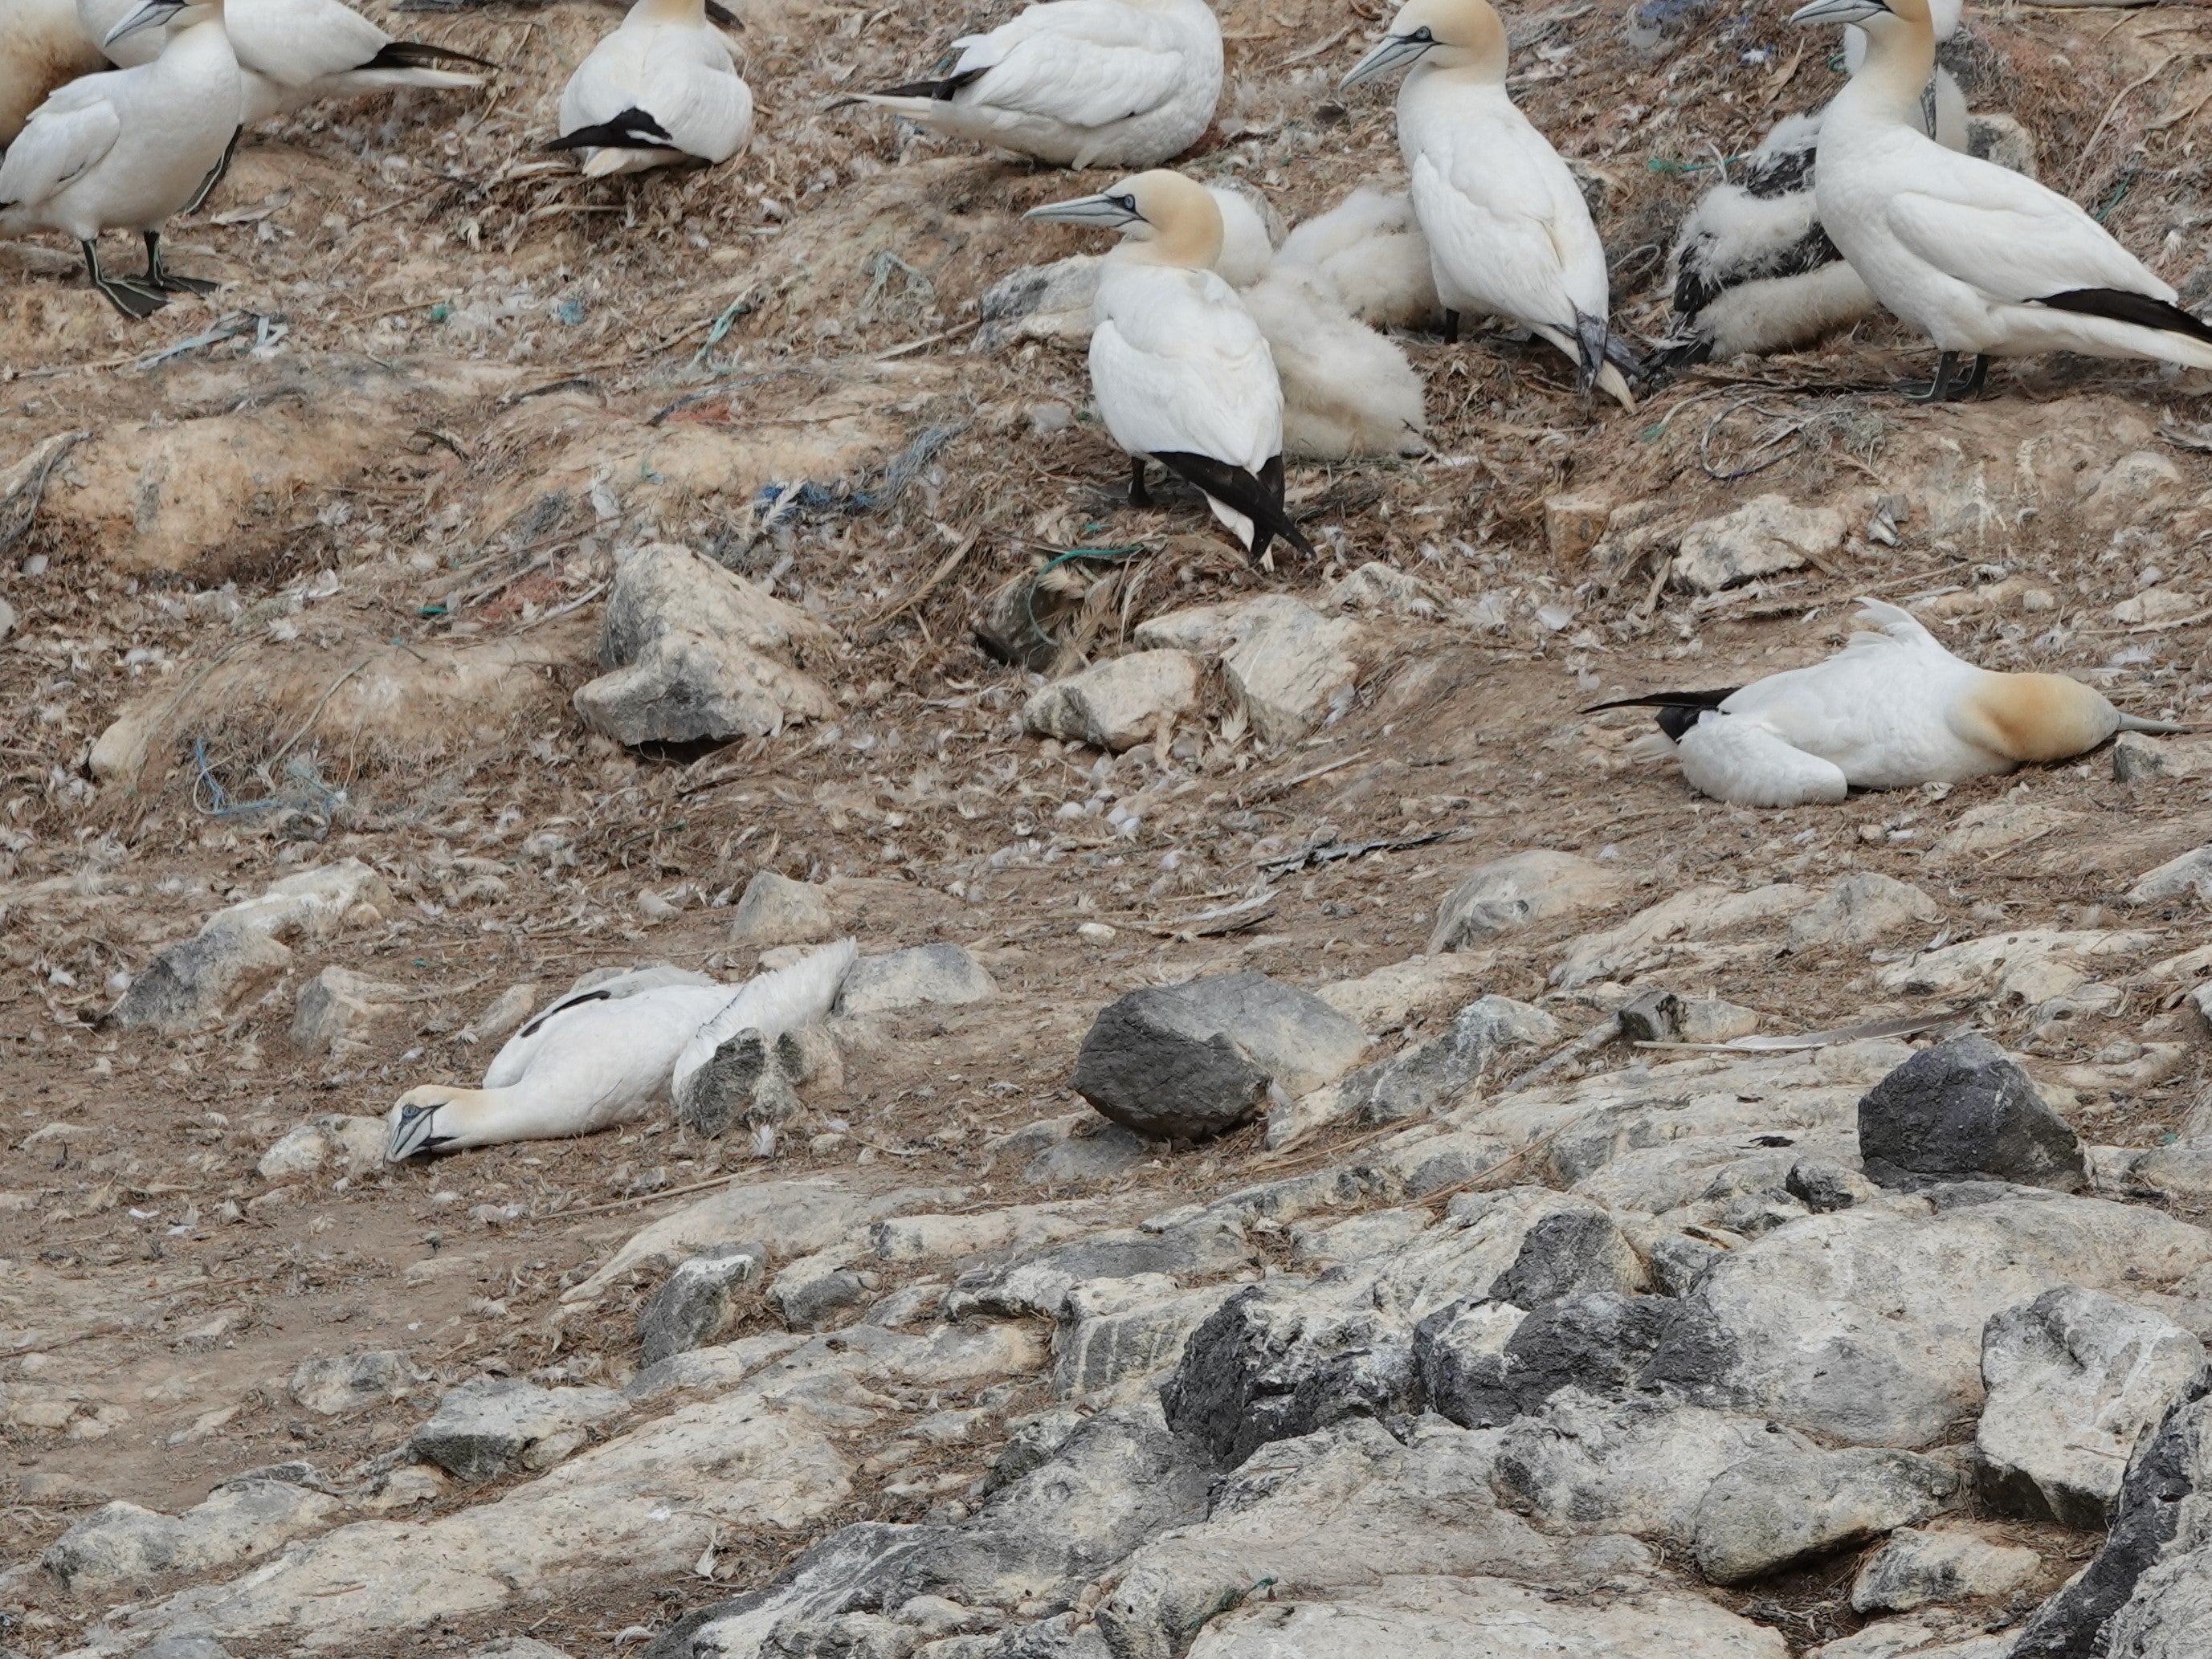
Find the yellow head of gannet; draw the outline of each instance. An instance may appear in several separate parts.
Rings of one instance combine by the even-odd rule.
[[[1225,232],[1220,205],[1205,187],[1177,173],[1159,168],[1125,179],[1099,194],[1032,209],[1025,216],[1033,220],[1115,228],[1123,232],[1124,242],[1116,255],[1129,261],[1193,270],[1211,270],[1222,252]]]
[[[1342,79],[1342,88],[1406,70],[1420,62],[1439,70],[1467,71],[1471,77],[1504,82],[1507,67],[1507,37],[1501,18],[1487,0],[1411,0],[1395,15],[1384,38]]]
[[[404,1093],[388,1112],[386,1160],[397,1163],[422,1153],[457,1150],[484,1143],[471,1135],[484,1091],[433,1085],[416,1087]]]

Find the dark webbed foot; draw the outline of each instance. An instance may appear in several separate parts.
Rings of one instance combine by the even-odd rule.
[[[90,241],[81,244],[86,259],[90,285],[125,315],[137,320],[143,320],[169,303],[166,296],[147,288],[133,278],[111,278],[102,271],[95,246]]]
[[[161,294],[187,293],[203,295],[214,294],[219,287],[218,283],[177,275],[167,270],[161,258],[158,233],[148,232],[144,236],[148,258],[147,270],[137,285]]]

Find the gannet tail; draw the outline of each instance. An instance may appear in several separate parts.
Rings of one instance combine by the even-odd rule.
[[[1731,687],[1714,690],[1656,692],[1616,699],[1586,707],[1577,712],[1586,714],[1619,708],[1650,708],[1656,710],[1656,721],[1668,740],[1679,740],[1705,710],[1718,708],[1741,687]]]
[[[489,71],[498,67],[490,61],[453,50],[420,42],[395,40],[387,43],[371,60],[358,66],[354,72],[414,70],[436,70],[444,66],[459,65]],[[459,78],[455,84],[474,86],[483,84],[480,76]],[[420,84],[449,84],[442,82]]]
[[[1271,540],[1279,537],[1310,558],[1316,556],[1311,543],[1289,515],[1284,502],[1283,463],[1279,455],[1270,460],[1259,475],[1218,459],[1188,452],[1154,451],[1152,457],[1214,501],[1250,521],[1254,528],[1250,551],[1255,561],[1264,555]]]
[[[574,129],[543,147],[550,152],[585,149],[676,149],[672,137],[653,115],[634,106],[607,121]]]

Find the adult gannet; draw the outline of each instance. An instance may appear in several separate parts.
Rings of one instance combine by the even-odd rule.
[[[2068,350],[2094,356],[2146,357],[2212,368],[2212,327],[2177,306],[2175,291],[2142,265],[2076,204],[2032,180],[1992,163],[1943,149],[1917,127],[1916,111],[1934,63],[1935,33],[1928,0],[1815,0],[1793,15],[1794,22],[1860,22],[1869,38],[1866,61],[1823,114],[1814,187],[1819,219],[1878,301],[1932,338],[1941,355],[1933,381],[1906,394],[1928,402],[1973,395],[1982,387],[1989,356]],[[1974,356],[1971,374],[1956,373],[1960,353]]]
[[[641,988],[617,981],[561,1002],[531,1023],[527,1045],[502,1049],[479,1089],[428,1085],[408,1091],[388,1112],[386,1158],[396,1163],[423,1152],[447,1152],[517,1140],[573,1137],[629,1121],[668,1090],[675,1067],[691,1043],[725,1012],[743,1005],[745,1024],[769,1039],[826,1015],[853,956],[849,939],[814,953],[790,969],[758,977],[736,990],[726,985],[664,984]],[[834,976],[820,970],[825,957],[838,965]]]
[[[1607,702],[1584,711],[1632,706],[1656,707],[1661,732],[1641,739],[1631,750],[1641,759],[1679,756],[1686,780],[1700,793],[1732,804],[1770,807],[1844,800],[1850,788],[1888,789],[2008,773],[2024,763],[2057,762],[2088,750],[2121,730],[2166,734],[2187,728],[2123,714],[2098,692],[2062,674],[1985,672],[1950,653],[1909,611],[1864,598],[1857,602],[1881,632],[1854,631],[1840,653],[1818,664],[1721,690],[1652,694]]]
[[[1233,289],[1211,268],[1223,249],[1221,209],[1205,188],[1176,173],[1155,170],[1121,180],[1104,192],[1030,210],[1030,219],[1119,228],[1126,237],[1104,259],[1097,295],[1089,362],[1097,409],[1110,434],[1131,457],[1131,501],[1149,506],[1145,476],[1147,459],[1157,460],[1203,491],[1215,516],[1260,560],[1277,536],[1310,556],[1313,548],[1284,507],[1282,392],[1267,342]]]
[[[1610,330],[1608,282],[1603,251],[1577,181],[1559,155],[1512,103],[1506,91],[1507,45],[1504,25],[1488,0],[1413,0],[1398,12],[1386,35],[1342,81],[1345,88],[1401,70],[1407,75],[1397,107],[1399,138],[1411,179],[1413,205],[1427,240],[1449,340],[1462,311],[1489,312],[1518,324],[1548,341],[1577,364],[1580,388],[1600,385],[1626,408],[1635,402],[1621,370],[1641,371],[1634,356]]]
[[[5,25],[0,27],[0,152],[13,142],[30,114],[57,88],[76,77],[104,70],[108,61],[79,28],[72,0],[13,0]]]
[[[1277,268],[1300,267],[1310,270],[1351,315],[1374,326],[1425,327],[1438,323],[1443,314],[1429,248],[1407,194],[1360,185],[1335,207],[1296,225],[1285,239],[1275,261]]]
[[[1723,181],[1700,197],[1683,222],[1669,258],[1674,277],[1674,319],[1652,362],[1670,369],[1703,362],[1781,351],[1812,343],[1870,313],[1875,300],[1817,220],[1814,191],[1820,112],[1787,117]],[[1922,129],[1948,149],[1965,150],[1968,137],[1966,102],[1956,80],[1940,64],[1923,91],[1916,118]],[[1961,0],[1930,0],[1938,44],[1952,40],[1961,22]],[[1865,56],[1866,36],[1852,27],[1844,31],[1845,66],[1854,70]]]
[[[1052,0],[1031,5],[994,31],[956,40],[957,58],[948,75],[888,88],[853,100],[884,107],[933,131],[1071,167],[1148,168],[1170,160],[1196,143],[1212,123],[1223,84],[1224,55],[1219,24],[1206,0]]]
[[[703,0],[636,0],[619,26],[578,67],[563,90],[559,113],[560,136],[548,149],[581,151],[585,176],[596,177],[644,170],[690,159],[719,165],[743,149],[752,131],[753,100],[723,36],[708,21]]]
[[[158,24],[168,25],[169,40],[159,58],[149,64],[85,76],[60,88],[36,109],[0,164],[0,228],[12,231],[51,230],[76,236],[83,252],[92,284],[126,315],[142,319],[163,306],[173,291],[211,292],[215,285],[166,272],[160,254],[160,229],[170,216],[203,195],[209,180],[219,169],[236,131],[241,94],[236,61],[225,29],[223,0],[146,0],[115,28],[111,42]],[[143,277],[108,278],[101,270],[95,242],[108,229],[137,230],[144,240],[149,264]]]
[[[252,125],[322,98],[364,95],[402,87],[457,89],[481,87],[495,65],[467,54],[423,43],[398,40],[340,0],[228,0],[225,21],[243,76],[240,125]],[[81,24],[88,38],[101,42],[137,0],[75,0]],[[159,32],[150,29],[117,40],[104,48],[116,64],[127,67],[149,62],[162,50]]]

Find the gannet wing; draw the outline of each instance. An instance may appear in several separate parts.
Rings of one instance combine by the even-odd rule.
[[[1849,793],[1844,772],[1832,763],[1795,748],[1754,720],[1711,712],[1680,736],[1676,744],[1686,781],[1702,793],[1734,805],[1771,807],[1844,800]]]
[[[520,1079],[550,1031],[578,1011],[597,1009],[607,1003],[671,988],[706,988],[716,984],[709,975],[663,963],[655,963],[619,973],[586,987],[572,989],[533,1014],[504,1044],[484,1073],[483,1088],[505,1087]]]
[[[46,203],[110,153],[122,131],[119,117],[106,91],[123,72],[92,76],[63,87],[32,113],[23,130],[0,161],[0,212],[15,205]]]
[[[726,64],[718,69],[698,61],[677,60],[656,64],[639,105],[654,118],[678,149],[713,162],[726,161],[741,147],[750,132],[754,106],[749,88]]]
[[[1165,273],[1145,284],[1146,302],[1117,307],[1094,330],[1089,360],[1099,413],[1117,442],[1132,453],[1188,453],[1203,455],[1257,472],[1281,447],[1282,393],[1271,353],[1260,330],[1233,291],[1212,272]]]
[[[989,34],[963,38],[954,78],[981,70],[970,94],[975,100],[996,107],[1054,118],[1080,127],[1105,125],[1158,107],[1173,98],[1188,74],[1185,58],[1152,19],[1115,0],[1053,0],[1049,5],[1034,6]]]
[[[2010,170],[1971,157],[1942,153],[1942,165],[1923,169],[1918,189],[1893,196],[1881,208],[1889,228],[1907,251],[1943,273],[2000,301],[2020,303],[2084,290],[2107,289],[2172,303],[2175,291],[2140,263],[2077,204]]]
[[[1533,130],[1534,143],[1513,146],[1519,153],[1503,158],[1456,141],[1440,151],[1423,151],[1411,166],[1412,195],[1439,270],[1449,270],[1500,313],[1526,322],[1544,322],[1572,333],[1577,315],[1604,317],[1609,307],[1603,251],[1571,173]]]
[[[391,37],[368,19],[337,0],[254,0],[254,4],[234,6],[226,15],[225,26],[240,58],[258,71],[289,88],[302,88],[319,80],[362,69],[391,43]]]

